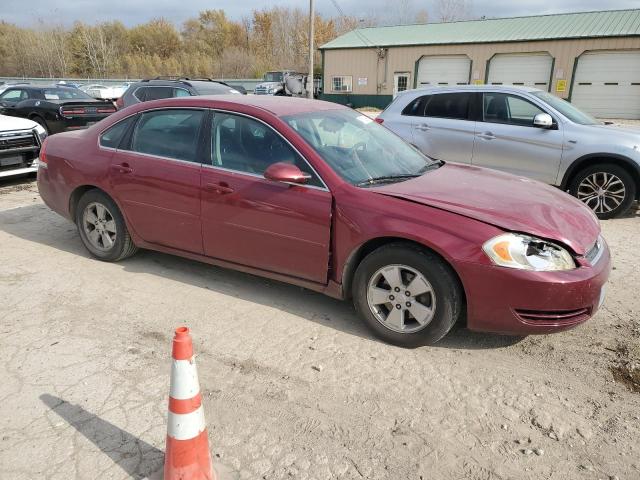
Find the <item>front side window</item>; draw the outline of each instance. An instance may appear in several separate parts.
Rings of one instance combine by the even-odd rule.
[[[541,113],[547,113],[532,103],[518,96],[509,94],[499,93],[483,93],[483,122],[507,124],[521,126],[533,127],[533,121],[535,116]]]
[[[444,118],[462,120],[467,120],[469,117],[469,109],[471,102],[471,94],[467,93],[444,93],[432,95],[426,107],[425,117],[429,117]]]
[[[197,155],[199,134],[204,114],[203,110],[177,109],[169,109],[146,112],[142,114],[134,132],[131,149],[136,152],[198,163]]]
[[[132,123],[134,116],[132,116],[120,121],[112,126],[100,135],[100,146],[108,148],[118,148],[123,137],[125,133],[128,129]]]
[[[333,76],[332,79],[332,91],[337,92],[352,92],[352,76]]]
[[[333,170],[345,180],[351,184],[363,187],[382,183],[398,181],[423,174],[431,167],[436,167],[440,164],[428,158],[386,128],[376,123],[368,117],[352,110],[340,109],[324,111],[312,112],[284,117],[285,121],[304,138],[304,139]]]
[[[262,176],[270,165],[280,162],[295,164],[302,171],[313,176],[305,184],[315,186],[323,186],[321,181],[303,158],[278,134],[271,128],[261,122],[242,116],[216,112],[212,132],[212,155],[213,165],[223,168]]]

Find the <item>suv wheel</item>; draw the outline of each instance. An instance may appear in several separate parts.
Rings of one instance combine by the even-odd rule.
[[[388,342],[402,347],[413,347],[434,343],[446,335],[460,317],[462,310],[462,293],[460,285],[448,265],[433,253],[409,244],[396,243],[384,246],[369,254],[359,265],[354,278],[353,288],[355,309],[375,335]]]
[[[624,214],[630,207],[636,197],[636,185],[630,174],[622,167],[611,164],[597,164],[581,170],[572,180],[569,188],[569,192],[591,208],[600,219],[610,219]]]

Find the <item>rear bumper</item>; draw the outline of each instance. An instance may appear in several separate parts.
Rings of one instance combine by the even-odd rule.
[[[604,286],[611,270],[611,260],[608,246],[604,243],[604,251],[595,265],[584,265],[570,271],[560,272],[531,272],[493,266],[467,263],[459,266],[458,270],[463,280],[467,297],[467,327],[472,330],[514,335],[545,334],[570,329],[586,321],[596,313],[604,298]]]
[[[8,169],[4,170],[0,170],[0,178],[7,178],[22,175],[36,173],[38,170],[38,165],[39,159],[37,158],[32,161],[32,163],[28,165],[23,165],[16,168]]]

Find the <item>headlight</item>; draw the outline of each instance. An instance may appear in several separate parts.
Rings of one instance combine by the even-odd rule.
[[[42,126],[38,124],[34,129],[38,136],[40,140],[40,144],[42,144],[42,143],[47,136],[47,132],[46,131]]]
[[[505,267],[518,269],[538,271],[554,271],[575,269],[576,265],[570,253],[560,246],[548,241],[525,235],[508,233],[496,237],[486,242],[483,246],[483,250],[494,264]]]

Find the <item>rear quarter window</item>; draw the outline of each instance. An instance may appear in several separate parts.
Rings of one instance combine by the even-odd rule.
[[[135,117],[131,116],[113,125],[101,134],[99,140],[100,146],[107,148],[118,148],[123,138],[133,121]]]
[[[425,111],[425,107],[430,97],[431,96],[422,96],[415,99],[408,104],[402,111],[402,115],[413,116],[423,116]]]

